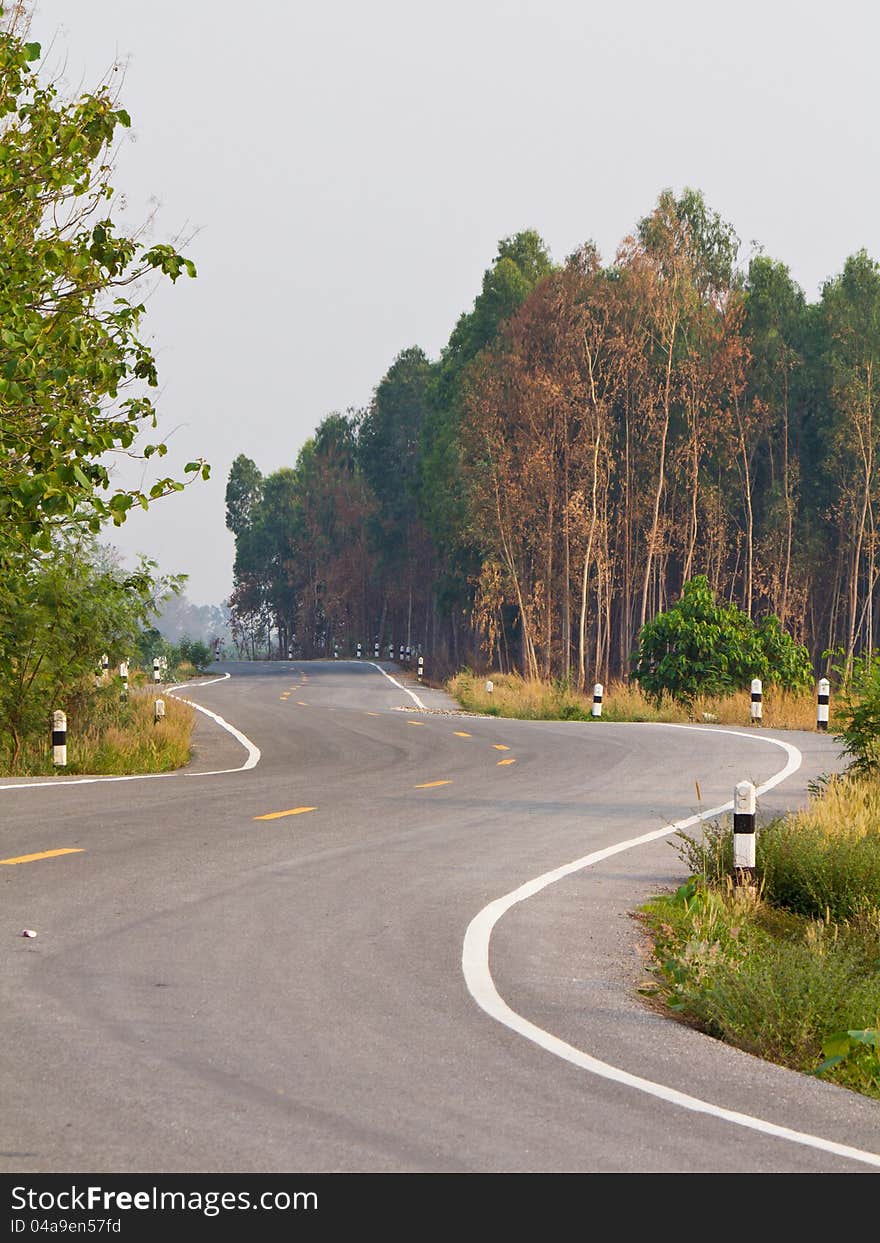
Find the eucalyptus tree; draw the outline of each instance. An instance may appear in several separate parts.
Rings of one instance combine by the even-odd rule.
[[[824,448],[838,487],[834,512],[844,573],[840,576],[844,587],[846,621],[844,628],[846,665],[850,667],[857,644],[870,656],[875,642],[876,614],[875,600],[878,581],[878,458],[880,454],[880,265],[863,250],[847,259],[842,273],[823,287],[822,313],[826,333],[830,415],[824,427]]]

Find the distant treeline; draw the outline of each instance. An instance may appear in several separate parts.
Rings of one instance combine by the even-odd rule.
[[[810,304],[783,264],[759,254],[742,269],[738,236],[697,191],[665,192],[606,267],[590,243],[556,267],[535,231],[502,240],[471,311],[462,315],[436,362],[414,346],[398,355],[364,410],[327,415],[294,464],[264,477],[244,454],[232,465],[227,490],[227,524],[236,536],[233,630],[240,650],[249,652],[350,653],[356,641],[419,645],[441,666],[490,663],[533,676],[569,677],[580,684],[626,673],[641,625],[677,598],[684,582],[703,573],[717,592],[756,619],[771,613],[809,648],[818,670],[828,649],[868,653],[878,643],[878,456],[880,433],[880,267],[861,250]]]

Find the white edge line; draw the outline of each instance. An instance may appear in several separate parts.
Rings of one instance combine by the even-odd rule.
[[[13,785],[0,785],[0,794],[7,790],[15,790],[25,788],[47,788],[61,786],[69,787],[74,785],[176,778],[183,776],[193,778],[228,774],[245,771],[253,768],[260,762],[261,752],[244,734],[216,713],[194,702],[173,693],[193,686],[204,687],[230,679],[231,675],[227,672],[207,682],[178,684],[164,688],[166,693],[171,695],[212,719],[240,742],[247,752],[247,758],[244,764],[236,768],[194,773],[171,772],[120,776],[103,776],[17,783]]]
[[[417,706],[423,711],[427,711],[427,707],[415,693],[392,677],[379,665],[372,661],[352,662],[354,663],[367,664],[375,668],[394,685],[411,697]]]
[[[469,992],[477,1004],[494,1019],[551,1053],[595,1075],[614,1081],[693,1112],[706,1114],[749,1129],[880,1168],[880,1155],[788,1128],[716,1105],[638,1076],[599,1060],[539,1027],[511,1009],[497,992],[489,965],[489,948],[492,931],[499,920],[509,909],[559,880],[611,856],[658,839],[732,809],[731,801],[657,830],[592,853],[537,877],[484,907],[469,924],[462,949],[462,969]],[[767,736],[758,737],[733,730],[704,729],[700,727],[674,726],[714,733],[726,733],[760,742],[770,742],[786,751],[789,760],[781,770],[756,789],[761,795],[779,784],[798,769],[803,761],[800,751],[790,744]]]

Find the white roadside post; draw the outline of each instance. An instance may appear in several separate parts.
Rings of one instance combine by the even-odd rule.
[[[830,682],[827,678],[823,678],[818,681],[817,700],[817,730],[824,732],[828,730],[829,713],[830,691]]]
[[[762,725],[762,681],[758,678],[754,678],[751,683],[751,694],[750,715],[751,725]]]
[[[60,710],[56,710],[53,714],[52,743],[53,749],[53,764],[55,768],[67,767],[67,721],[66,714]]]
[[[424,665],[424,660],[423,656],[418,656],[418,680],[420,683],[422,682]]]
[[[756,790],[754,784],[749,781],[743,781],[736,785],[734,793],[733,858],[735,885],[751,884],[754,878],[756,854],[755,848],[756,832],[755,828],[756,816]]]
[[[159,683],[161,679],[160,660],[158,656],[153,657],[153,679],[154,683]]]
[[[594,686],[593,691],[593,700],[591,714],[593,718],[600,718],[602,713],[602,708],[604,689],[602,684],[597,682]]]
[[[494,690],[494,685],[491,680],[487,680],[485,686],[485,690],[487,694],[492,694]]]
[[[122,661],[119,666],[119,674],[122,681],[122,685],[121,698],[127,698],[128,694],[128,683],[129,669],[127,661]]]
[[[165,717],[165,704],[163,699],[157,698],[154,705],[154,724],[156,724]]]

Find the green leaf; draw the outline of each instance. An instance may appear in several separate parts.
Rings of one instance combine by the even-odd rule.
[[[851,1030],[847,1032],[848,1036],[855,1042],[880,1049],[880,1029]]]
[[[809,1073],[818,1076],[845,1060],[844,1056],[840,1055],[835,1055],[824,1060],[819,1066]]]
[[[828,1036],[822,1043],[822,1052],[827,1057],[832,1057],[843,1058],[851,1051],[851,1034],[848,1032],[839,1032]]]

